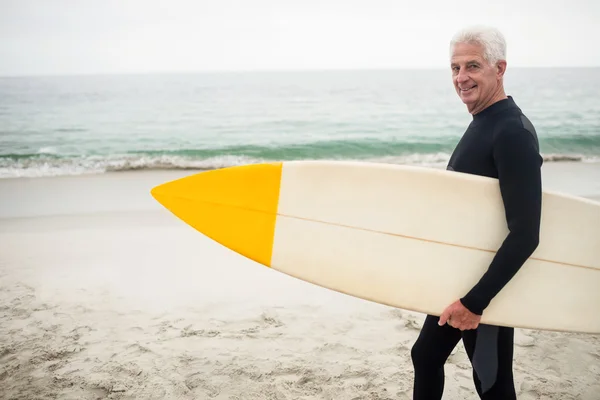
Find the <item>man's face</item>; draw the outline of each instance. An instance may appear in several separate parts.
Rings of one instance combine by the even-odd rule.
[[[453,52],[451,60],[451,66],[454,86],[459,96],[468,109],[470,113],[475,114],[479,112],[498,100],[499,96],[503,97],[502,77],[506,67],[506,61],[500,61],[494,66],[490,65],[484,58],[483,49],[480,45],[462,43],[456,45]]]

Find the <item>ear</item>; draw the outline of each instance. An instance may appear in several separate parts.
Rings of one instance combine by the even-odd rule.
[[[506,70],[507,64],[508,63],[504,60],[501,60],[496,63],[496,70],[497,76],[498,78],[502,78]]]

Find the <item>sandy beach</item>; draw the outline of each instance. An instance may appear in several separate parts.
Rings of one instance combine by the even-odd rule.
[[[413,376],[410,351],[425,315],[376,304],[311,285],[261,266],[210,241],[163,210],[149,195],[150,187],[194,171],[146,171],[65,177],[1,179],[0,189],[0,399],[167,399],[270,400],[299,399],[358,400],[411,399]],[[515,353],[515,377],[519,399],[600,400],[600,336],[517,329]],[[545,188],[600,200],[600,163],[547,163],[544,168]],[[476,399],[470,364],[461,343],[447,362],[445,400]]]

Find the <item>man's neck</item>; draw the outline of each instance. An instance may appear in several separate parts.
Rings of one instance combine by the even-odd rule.
[[[508,98],[503,87],[504,86],[499,86],[498,91],[494,94],[490,100],[486,102],[483,106],[475,108],[469,112],[473,115],[475,115],[481,112],[489,107],[494,104],[502,100],[504,100]]]

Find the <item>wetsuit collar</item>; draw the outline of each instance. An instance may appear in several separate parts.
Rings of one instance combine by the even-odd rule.
[[[474,121],[480,120],[496,113],[502,111],[506,110],[510,108],[518,108],[511,95],[506,98],[494,103],[472,117]]]

